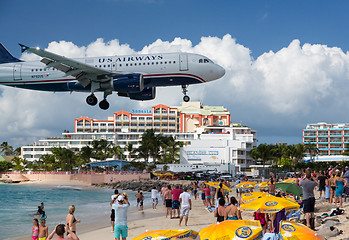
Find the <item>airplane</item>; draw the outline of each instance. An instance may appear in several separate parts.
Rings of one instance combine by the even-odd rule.
[[[12,56],[4,46],[0,43],[0,84],[13,87],[35,90],[57,92],[71,92],[75,91],[86,92],[90,92],[86,99],[87,104],[94,106],[99,102],[94,92],[104,92],[104,98],[99,103],[99,107],[105,111],[110,107],[106,97],[114,91],[118,92],[118,96],[127,97],[133,100],[151,100],[155,98],[156,94],[156,87],[174,86],[178,85],[182,86],[182,91],[184,95],[183,99],[186,103],[191,100],[187,94],[189,85],[209,82],[223,77],[226,70],[205,56],[197,54],[183,52],[171,53],[143,54],[120,56],[112,56],[81,58],[73,59],[58,55],[38,48],[29,47],[19,43],[22,52],[27,51],[42,57],[40,61],[29,61],[25,62]]]

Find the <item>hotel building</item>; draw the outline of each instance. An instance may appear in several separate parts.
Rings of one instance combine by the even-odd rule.
[[[349,124],[342,123],[340,124],[316,123],[318,124],[308,124],[304,130],[303,128],[303,144],[315,144],[319,151],[319,156],[324,156],[339,155],[343,153],[347,148],[347,144],[349,144]]]
[[[92,140],[105,139],[111,143],[119,145],[123,148],[128,144],[133,144],[133,148],[137,148],[143,132],[148,129],[154,129],[155,133],[160,133],[166,136],[172,135],[178,141],[189,144],[191,140],[196,139],[196,130],[203,127],[210,126],[230,126],[231,116],[227,109],[221,106],[207,106],[203,105],[199,102],[183,102],[181,106],[174,106],[172,107],[160,104],[155,106],[148,110],[143,110],[120,111],[116,112],[106,120],[99,120],[86,117],[81,117],[74,120],[74,132],[66,132],[62,133],[63,137],[53,137],[40,140],[34,144],[22,147],[22,157],[30,161],[38,160],[43,154],[51,154],[50,147],[61,147],[68,148],[74,151],[78,151],[83,147],[91,144]],[[127,160],[131,160],[129,155]]]

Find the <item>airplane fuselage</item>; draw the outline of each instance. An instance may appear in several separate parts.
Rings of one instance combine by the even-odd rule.
[[[224,69],[204,56],[190,53],[163,53],[161,54],[151,54],[137,55],[117,56],[95,57],[74,59],[75,61],[80,62],[86,65],[115,73],[137,73],[142,74],[144,81],[144,87],[155,87],[181,85],[186,85],[203,83],[218,79],[224,75]],[[76,78],[65,73],[53,67],[49,67],[40,61],[30,61],[28,62],[13,62],[0,64],[0,84],[14,87],[37,90],[58,92],[63,91],[91,91],[91,85],[85,86],[81,85]],[[97,91],[104,91],[103,85],[97,89]],[[117,80],[119,75],[116,75],[112,77]]]

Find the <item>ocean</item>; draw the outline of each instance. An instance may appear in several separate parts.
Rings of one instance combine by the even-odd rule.
[[[50,233],[55,225],[61,223],[65,223],[65,219],[70,205],[75,205],[76,210],[74,215],[77,219],[81,219],[81,224],[93,224],[97,217],[100,219],[104,217],[106,223],[110,222],[110,214],[111,208],[110,206],[111,196],[114,190],[110,189],[102,189],[84,188],[69,186],[57,186],[55,187],[41,186],[19,185],[13,184],[0,184],[0,227],[1,239],[9,239],[26,235],[30,237],[31,233],[33,216],[41,202],[44,202],[44,207],[47,217],[47,226],[49,226]],[[131,208],[135,208],[136,204],[135,191],[126,191],[130,198]],[[145,205],[150,205],[150,193],[144,193],[145,197]]]

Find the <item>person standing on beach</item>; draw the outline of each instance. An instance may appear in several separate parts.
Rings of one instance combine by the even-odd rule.
[[[64,237],[65,232],[67,231],[69,237],[68,239],[79,240],[79,239],[75,233],[71,231],[68,225],[58,224],[48,237],[47,240],[51,240],[56,233],[57,235],[57,240],[67,239]]]
[[[76,224],[79,223],[80,223],[80,219],[76,220],[75,215],[74,217],[75,210],[75,206],[73,205],[72,204],[69,208],[69,213],[68,213],[66,218],[66,222],[70,229],[70,230],[76,234]]]
[[[326,177],[322,171],[320,171],[320,175],[318,177],[319,186],[319,190],[320,194],[319,198],[320,200],[322,196],[322,192],[326,193],[325,192],[326,180]]]
[[[32,235],[32,239],[34,240],[38,240],[39,232],[39,223],[37,218],[36,218],[34,219],[33,220]]]
[[[118,195],[120,196],[114,198],[110,203],[112,207],[115,211],[115,218],[114,222],[115,222],[114,230],[114,234],[115,240],[122,240],[126,240],[127,236],[128,236],[127,217],[127,213],[130,206],[130,204],[126,198],[125,200],[122,195]]]
[[[172,215],[174,219],[176,216],[176,210],[177,212],[178,219],[180,216],[180,208],[179,210],[180,204],[179,197],[182,192],[183,192],[179,187],[179,185],[175,185],[177,186],[171,191],[172,197],[172,211],[173,211]]]
[[[143,211],[144,196],[142,192],[141,191],[139,196],[140,200],[139,198],[140,202],[138,203],[140,203],[140,207],[139,210],[142,211]]]
[[[166,208],[166,215],[165,215],[167,219],[168,214],[170,214],[170,218],[172,218],[172,202],[171,187],[172,186],[168,185],[167,189],[163,195],[163,201]]]
[[[39,240],[46,240],[48,236],[48,227],[45,225],[46,221],[45,219],[41,219],[40,221],[39,232]]]
[[[336,185],[335,196],[334,204],[335,203],[336,205],[339,200],[339,207],[342,208],[343,208],[342,199],[342,195],[344,191],[344,186],[348,185],[347,184],[347,180],[339,176],[339,171],[338,171],[336,176],[334,180]]]
[[[137,200],[137,210],[139,205],[140,199],[140,192],[138,189],[138,191],[135,195],[135,196]]]
[[[164,200],[164,195],[168,188],[166,184],[163,184],[163,185],[160,191],[160,195]]]
[[[309,169],[306,170],[306,175],[300,183],[300,187],[302,187],[303,191],[303,208],[306,218],[306,222],[308,227],[314,230],[315,228],[315,220],[314,209],[315,205],[314,188],[318,185],[316,181],[314,181],[314,180]]]
[[[205,183],[203,182],[201,182],[199,186],[201,193],[201,200],[203,201],[203,205],[206,206],[205,191],[204,192],[205,187]]]
[[[179,226],[181,226],[181,223],[184,217],[185,225],[186,227],[187,225],[189,213],[192,207],[191,198],[191,194],[187,192],[187,187],[184,187],[184,192],[183,192],[179,195],[180,207],[180,213]]]
[[[114,224],[115,214],[115,210],[113,209],[111,209],[111,213],[110,217],[111,219],[112,231],[110,232],[114,232],[114,226],[115,222]],[[117,189],[116,190],[115,188],[114,193],[111,197],[112,200],[119,195],[119,193]],[[138,202],[137,205],[138,207]]]
[[[158,200],[159,192],[156,188],[155,186],[154,186],[151,191],[152,203],[153,210],[154,208],[155,210],[158,203]]]
[[[198,182],[196,181],[195,180],[192,184],[193,194],[196,201],[197,198]]]

